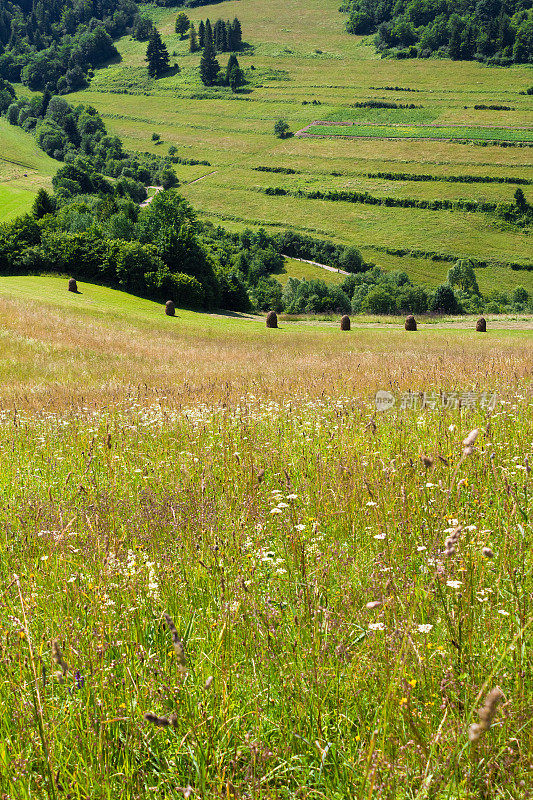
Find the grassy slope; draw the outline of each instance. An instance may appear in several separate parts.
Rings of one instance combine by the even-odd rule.
[[[431,123],[445,125],[532,127],[531,98],[518,94],[531,83],[528,68],[490,69],[475,63],[432,60],[397,62],[377,58],[369,42],[346,34],[336,0],[321,0],[261,3],[257,0],[231,1],[223,5],[189,10],[192,20],[240,17],[245,37],[255,49],[239,57],[250,81],[251,91],[235,96],[227,89],[205,90],[198,77],[199,54],[191,55],[172,30],[176,11],[154,8],[150,11],[182,72],[153,82],[147,76],[144,61],[145,45],[125,38],[118,43],[123,60],[97,72],[90,89],[75,98],[96,105],[111,129],[121,135],[129,148],[162,152],[173,143],[181,156],[208,159],[213,167],[177,167],[184,194],[206,217],[231,223],[234,228],[261,224],[273,231],[286,226],[288,219],[294,228],[360,246],[406,247],[500,260],[530,261],[531,249],[527,235],[515,230],[502,230],[486,215],[367,207],[263,196],[253,190],[263,186],[351,188],[401,197],[510,200],[515,188],[509,185],[390,182],[366,178],[364,173],[373,171],[514,176],[531,176],[531,149],[525,148],[480,147],[443,141],[331,140],[295,138],[280,142],[272,136],[274,120],[284,116],[294,132],[317,119],[353,119],[359,122]],[[352,102],[375,99],[422,105],[423,109],[388,111],[349,108]],[[288,166],[301,171],[301,175],[289,176],[255,172],[253,165]],[[368,258],[387,268],[394,266],[394,258],[369,250]],[[474,104],[511,105],[512,111],[495,112],[474,110]],[[502,277],[502,287],[524,282],[516,272]],[[369,87],[398,86],[417,88],[418,92],[387,91]],[[153,130],[160,134],[165,144],[156,147],[150,141]],[[302,105],[316,99],[321,106]]]
[[[40,187],[51,188],[51,179],[60,164],[49,157],[37,147],[34,137],[30,134],[23,131],[18,127],[9,125],[5,118],[0,118],[0,221],[6,221],[28,211],[31,207],[36,192]]]

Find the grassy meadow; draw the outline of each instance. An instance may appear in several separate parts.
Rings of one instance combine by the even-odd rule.
[[[48,157],[37,145],[33,136],[18,127],[9,125],[5,118],[0,118],[0,221],[8,221],[30,210],[38,189],[44,187],[51,190],[51,179],[60,164]]]
[[[488,333],[478,335],[464,319],[421,324],[417,333],[405,333],[400,320],[355,319],[351,332],[341,332],[337,324],[280,321],[279,330],[266,330],[263,318],[178,311],[176,318],[166,318],[160,305],[102,287],[79,283],[80,295],[69,294],[61,278],[1,277],[0,281],[1,361],[0,489],[3,529],[0,624],[0,790],[5,798],[203,798],[377,798],[426,799],[528,798],[533,783],[531,702],[533,697],[531,601],[533,586],[531,506],[533,329],[531,319],[489,319]],[[390,410],[376,411],[375,391],[390,390],[396,402]],[[470,450],[461,443],[474,428],[479,432]]]
[[[147,6],[180,72],[154,81],[148,77],[144,60],[146,45],[126,37],[118,42],[121,60],[97,71],[89,89],[74,95],[75,99],[95,105],[112,131],[120,135],[130,149],[163,153],[173,144],[181,157],[208,160],[212,166],[176,166],[183,195],[207,218],[235,229],[261,225],[272,232],[286,227],[364,248],[366,258],[387,269],[395,268],[394,257],[374,248],[407,248],[501,262],[531,263],[531,244],[525,231],[501,223],[492,215],[475,213],[359,206],[348,203],[323,203],[302,198],[266,197],[256,190],[268,186],[311,189],[352,188],[374,194],[421,199],[460,199],[511,202],[516,186],[506,184],[388,181],[369,178],[368,173],[387,172],[532,178],[531,147],[501,147],[482,140],[530,141],[533,129],[532,97],[521,94],[531,83],[530,67],[490,68],[476,63],[426,59],[397,61],[378,58],[369,39],[347,35],[337,0],[319,0],[261,3],[256,0],[231,0],[219,5],[186,10],[197,27],[200,19],[239,16],[249,48],[238,56],[249,84],[237,95],[225,88],[204,88],[198,77],[199,54],[189,54],[187,40],[181,41],[173,31],[176,10]],[[357,140],[344,137],[346,126],[327,127],[328,138],[293,137],[282,141],[273,136],[274,121],[285,118],[294,134],[317,121],[353,122],[349,134],[358,132]],[[353,104],[370,101],[416,105],[414,109],[355,108]],[[522,284],[522,275],[508,270],[494,288]],[[286,167],[299,171],[295,176],[256,172],[257,166]],[[431,271],[432,264],[427,262],[405,270],[413,276]],[[507,106],[510,110],[474,109],[475,104]],[[160,134],[163,144],[156,145],[150,140],[153,132]],[[438,264],[427,282],[434,286]],[[427,139],[400,138],[422,133]],[[219,62],[225,67],[226,54],[219,54]]]

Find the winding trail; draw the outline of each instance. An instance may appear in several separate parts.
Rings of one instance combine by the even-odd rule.
[[[350,274],[350,273],[334,267],[310,260],[299,258],[294,257],[286,254],[282,254],[283,258],[288,258],[293,260],[305,263],[322,268],[330,272],[341,274],[346,276]]]

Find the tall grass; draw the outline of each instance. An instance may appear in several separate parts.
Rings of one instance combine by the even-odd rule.
[[[263,350],[264,383],[230,388],[231,374],[220,361],[216,391],[184,400],[171,388],[155,402],[129,399],[119,371],[114,389],[83,408],[73,390],[70,409],[37,409],[30,396],[27,411],[6,401],[0,416],[2,547],[1,580],[0,787],[6,797],[141,798],[153,796],[215,798],[520,798],[531,788],[532,615],[531,482],[533,427],[530,353],[501,334],[490,343],[465,346],[467,333],[430,347],[424,332],[404,343],[376,330],[357,353],[354,343],[361,333],[315,335],[265,331],[249,333],[248,347]],[[499,391],[495,410],[480,407],[374,410],[372,388],[436,391],[446,388]],[[237,339],[224,331],[241,375],[252,374]],[[146,358],[141,332],[136,366]],[[203,341],[208,372],[213,345]],[[111,354],[115,342],[107,332],[104,345]],[[284,384],[275,362],[283,363]]]

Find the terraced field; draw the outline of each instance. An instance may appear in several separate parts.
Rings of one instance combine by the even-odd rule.
[[[532,83],[528,67],[488,68],[477,63],[440,60],[396,61],[378,58],[370,41],[346,34],[337,0],[291,1],[230,0],[219,5],[187,10],[192,20],[240,17],[248,49],[238,56],[249,84],[236,95],[226,88],[204,88],[198,76],[199,54],[192,54],[173,32],[176,10],[147,7],[181,71],[154,81],[148,77],[144,61],[145,45],[125,37],[118,44],[122,60],[97,71],[89,89],[74,96],[73,100],[93,104],[102,114],[111,131],[120,135],[130,149],[163,153],[173,144],[181,157],[208,160],[211,166],[177,166],[182,192],[204,217],[233,229],[260,225],[274,232],[287,227],[361,247],[367,258],[386,268],[397,268],[397,259],[382,249],[424,250],[428,255],[417,271],[412,259],[407,272],[441,275],[441,267],[430,258],[435,253],[478,258],[500,264],[532,262],[530,239],[524,231],[504,225],[491,214],[362,206],[343,202],[331,203],[292,197],[269,197],[256,190],[271,186],[289,189],[350,189],[395,197],[511,202],[516,186],[504,183],[440,182],[446,175],[532,179],[533,151],[530,147],[491,145],[498,138],[530,142],[533,130],[533,100],[522,92]],[[273,126],[278,118],[285,118],[294,134],[317,120],[357,123],[357,131],[371,136],[315,138],[297,135],[282,141],[274,137]],[[425,173],[438,179],[427,183],[369,178],[368,172]],[[506,286],[524,283],[524,273],[497,270]],[[354,108],[354,103],[390,103],[417,108]],[[256,171],[263,166],[290,168],[298,174],[284,175]],[[509,110],[475,109],[475,105],[507,106]],[[151,142],[153,131],[161,135],[162,145]],[[413,132],[428,138],[406,138]],[[225,67],[225,55],[219,54],[220,65]],[[533,195],[525,185],[526,198]]]

